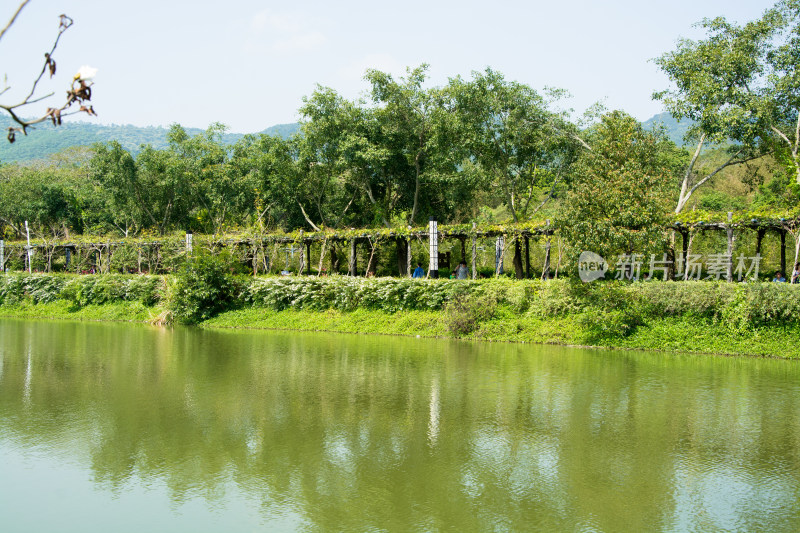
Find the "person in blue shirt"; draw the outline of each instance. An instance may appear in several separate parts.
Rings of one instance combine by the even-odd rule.
[[[417,266],[413,272],[412,277],[415,278],[424,278],[425,274],[425,273],[420,263],[417,263]]]
[[[455,271],[455,278],[463,280],[468,279],[468,269],[465,261],[462,260],[459,264]]]
[[[773,280],[771,281],[776,282],[786,282],[786,278],[784,277],[780,271],[777,271]]]

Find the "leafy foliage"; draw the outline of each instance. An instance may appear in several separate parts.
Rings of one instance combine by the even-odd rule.
[[[568,170],[580,147],[575,140],[577,129],[564,115],[550,110],[544,98],[526,85],[505,80],[502,74],[487,68],[484,73],[474,73],[472,80],[464,81],[456,77],[447,88],[454,101],[454,115],[465,149],[463,166],[467,168],[473,166],[482,179],[478,184],[498,191],[514,222],[524,219],[534,212],[542,194],[546,194]]]
[[[582,154],[577,166],[575,179],[557,223],[574,251],[574,256],[585,250],[596,252],[607,258],[622,253],[647,253],[661,251],[666,243],[666,227],[670,187],[675,182],[674,145],[657,133],[645,131],[636,120],[620,111],[602,116],[602,120],[592,131],[590,137],[593,149]]]
[[[8,274],[0,276],[0,305],[15,305],[24,300],[29,300],[34,303],[46,303],[58,300],[67,300],[77,307],[103,304],[118,301],[138,302],[150,306],[160,301],[163,296],[163,278],[156,276],[127,276],[115,274],[104,275],[75,276],[52,274]]]
[[[462,292],[455,294],[451,300],[446,304],[444,320],[450,333],[456,336],[468,335],[478,329],[481,323],[491,319],[497,311],[497,301],[492,294],[469,294]]]
[[[290,308],[307,309],[336,309],[344,311],[352,311],[358,308],[376,309],[392,313],[405,310],[438,310],[457,292],[468,290],[472,282],[449,280],[377,279],[344,277],[325,278],[264,278],[253,280],[245,291],[245,300],[255,305],[270,307],[276,310],[282,310]]]
[[[229,272],[224,258],[217,255],[199,254],[187,260],[178,271],[169,287],[167,306],[177,320],[187,324],[193,324],[207,319],[224,310],[234,307],[238,303],[239,285]]]
[[[74,308],[123,302],[138,302],[146,306],[157,304],[167,307],[180,322],[191,323],[204,322],[220,312],[244,305],[251,310],[292,311],[335,311],[347,314],[371,311],[401,316],[407,313],[435,313],[428,319],[441,322],[440,326],[454,336],[497,336],[492,324],[514,325],[514,316],[524,321],[560,324],[566,319],[578,329],[569,336],[585,343],[613,345],[633,336],[656,321],[675,320],[724,329],[731,336],[751,335],[765,328],[800,327],[800,287],[783,283],[734,284],[722,282],[651,282],[629,283],[612,281],[584,284],[558,280],[549,281],[492,279],[475,281],[331,277],[327,278],[235,278],[214,257],[199,257],[188,263],[170,286],[158,276],[18,274],[0,276],[0,306],[16,306],[26,302],[43,305],[60,300],[70,302]]]

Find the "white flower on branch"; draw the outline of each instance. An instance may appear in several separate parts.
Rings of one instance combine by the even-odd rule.
[[[79,69],[75,75],[74,80],[81,81],[92,81],[99,69],[91,67],[87,65],[82,65]]]

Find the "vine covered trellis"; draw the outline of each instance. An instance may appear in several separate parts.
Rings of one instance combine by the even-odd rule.
[[[300,274],[323,275],[329,272],[340,272],[352,275],[374,275],[378,257],[390,250],[397,260],[393,275],[410,276],[413,270],[412,247],[416,248],[418,261],[426,255],[429,232],[427,227],[360,229],[328,229],[310,232],[299,230],[290,233],[245,231],[224,235],[191,235],[178,234],[157,238],[116,238],[85,235],[65,240],[31,239],[30,245],[24,241],[0,241],[0,272],[12,268],[49,271],[58,270],[79,273],[104,273],[113,271],[135,273],[168,273],[178,267],[194,249],[217,254],[227,253],[233,262],[246,266],[255,274],[290,270],[289,263],[296,266],[292,270]],[[515,277],[534,277],[531,260],[531,240],[541,249],[538,276],[545,278],[556,276],[562,267],[562,246],[558,226],[546,220],[511,224],[481,225],[470,224],[438,225],[437,242],[456,242],[454,255],[471,265],[471,277],[476,278],[479,253],[491,248],[478,243],[493,240],[495,265],[492,271],[496,275],[504,272],[504,258],[511,252]],[[718,213],[691,211],[676,216],[667,229],[682,240],[674,243],[676,252],[688,257],[695,237],[705,232],[720,232],[725,234],[728,245],[726,252],[730,258],[735,241],[746,231],[755,235],[755,253],[760,255],[766,235],[776,235],[780,240],[780,270],[786,273],[787,259],[787,235],[791,236],[795,262],[800,254],[800,213]],[[445,266],[450,267],[450,251],[438,254]],[[678,279],[681,273],[672,271],[669,278]],[[312,251],[317,253],[316,261],[312,260]],[[365,264],[359,269],[359,256]],[[731,279],[730,267],[727,278]]]

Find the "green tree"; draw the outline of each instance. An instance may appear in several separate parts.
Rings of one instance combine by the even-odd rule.
[[[763,64],[762,73],[755,82],[756,86],[764,85],[758,92],[758,114],[765,117],[764,122],[768,125],[778,151],[787,155],[786,162],[791,164],[795,183],[800,184],[800,0],[783,0],[763,16],[763,24],[771,26],[771,35],[764,52],[759,59]]]
[[[135,158],[117,142],[113,141],[107,144],[95,146],[94,155],[89,163],[92,175],[100,191],[104,191],[103,200],[106,213],[111,224],[127,236],[131,233],[135,234],[149,222],[154,222],[154,218],[148,216],[148,206],[140,203],[148,198],[148,192],[139,182]]]
[[[71,228],[80,227],[80,212],[71,176],[51,167],[43,167],[35,169],[10,165],[0,166],[0,223],[11,231],[11,236],[25,238],[25,222],[28,221],[31,232],[41,238],[68,236]]]
[[[795,178],[800,184],[800,156],[797,151],[800,140],[800,83],[797,70],[797,51],[800,44],[800,4],[795,0],[784,0],[764,12],[761,18],[739,26],[722,18],[706,19],[698,25],[707,32],[707,38],[697,41],[682,39],[674,51],[666,53],[654,60],[674,83],[675,88],[655,93],[654,98],[661,100],[675,117],[691,119],[694,123],[686,137],[698,144],[685,170],[675,212],[680,212],[695,191],[725,168],[760,157],[776,147],[787,150],[793,165]],[[696,172],[705,143],[728,143],[729,157],[720,164],[709,167],[705,172]]]
[[[423,64],[415,69],[408,68],[406,76],[396,80],[389,74],[375,70],[368,70],[365,77],[371,83],[371,99],[377,107],[375,114],[379,127],[379,138],[376,142],[388,152],[383,168],[377,177],[384,200],[385,218],[389,219],[404,212],[404,222],[412,226],[423,210],[431,212],[431,205],[437,202],[436,196],[443,186],[442,177],[451,175],[449,165],[451,161],[444,142],[447,138],[447,109],[442,104],[444,96],[441,90],[423,88],[428,64]]]
[[[300,109],[303,117],[302,134],[297,140],[300,171],[295,189],[304,218],[313,228],[323,225],[336,226],[341,223],[356,225],[411,223],[422,215],[434,212],[445,219],[458,201],[453,178],[456,174],[454,143],[450,130],[451,110],[447,108],[448,98],[442,90],[423,88],[426,65],[409,71],[407,77],[396,81],[391,75],[372,70],[366,76],[372,85],[371,106],[360,100],[348,101],[329,88],[318,87]]]
[[[217,235],[228,225],[239,225],[247,216],[247,211],[251,206],[248,191],[248,184],[230,163],[230,149],[222,141],[226,128],[223,124],[214,123],[203,133],[190,137],[181,126],[173,125],[168,134],[169,150],[175,157],[171,159],[172,164],[176,165],[185,178],[185,190],[190,196],[188,229],[196,228],[206,233]]]
[[[666,224],[668,220],[670,195],[677,180],[676,171],[675,145],[661,134],[644,130],[638,121],[620,110],[603,115],[601,121],[588,131],[588,143],[592,149],[584,151],[576,165],[574,181],[556,221],[574,254],[586,250],[598,253],[607,259],[622,253],[646,254],[664,250],[667,240]]]
[[[65,228],[65,233],[71,232],[80,233],[88,232],[103,233],[107,232],[115,224],[108,206],[110,199],[109,192],[96,184],[92,178],[90,163],[94,153],[90,147],[84,146],[74,146],[50,155],[44,160],[38,160],[26,163],[25,167],[37,173],[44,173],[49,176],[52,181],[60,183],[69,190],[70,197],[74,198],[77,217],[72,217],[69,226]],[[117,226],[120,231],[124,233],[128,228]]]
[[[300,112],[303,118],[301,129],[302,135],[297,137],[299,171],[294,198],[308,224],[317,229],[321,226],[337,226],[348,217],[360,225],[374,222],[387,224],[383,203],[375,190],[375,164],[379,166],[386,153],[374,143],[375,117],[373,112],[363,107],[362,102],[351,102],[342,97],[331,88],[319,87],[305,100]],[[358,207],[359,213],[354,213],[353,206]]]
[[[467,150],[467,161],[461,165],[467,170],[472,164],[483,178],[482,187],[497,191],[515,223],[525,219],[543,205],[540,201],[543,194],[549,193],[574,160],[578,146],[573,137],[565,133],[576,130],[562,115],[549,111],[547,101],[527,85],[505,80],[502,74],[488,68],[482,73],[474,73],[472,81],[464,81],[459,78],[451,79],[448,89],[455,101],[457,128]]]
[[[94,178],[100,186],[106,188],[113,197],[112,208],[112,215],[116,221],[124,221],[128,212],[134,221],[141,221],[142,227],[150,227],[162,235],[168,232],[175,222],[186,223],[193,196],[192,185],[192,176],[187,170],[188,162],[171,150],[157,150],[148,145],[144,146],[136,158],[115,141],[104,145],[97,145],[91,164]],[[173,127],[171,132],[180,138],[179,127]]]
[[[229,165],[231,172],[241,181],[248,208],[244,208],[243,215],[250,217],[250,222],[262,231],[279,225],[286,220],[287,216],[292,210],[287,199],[292,198],[292,185],[296,180],[297,166],[296,162],[297,156],[295,142],[280,137],[261,134],[257,136],[247,135],[238,141],[232,148]]]

